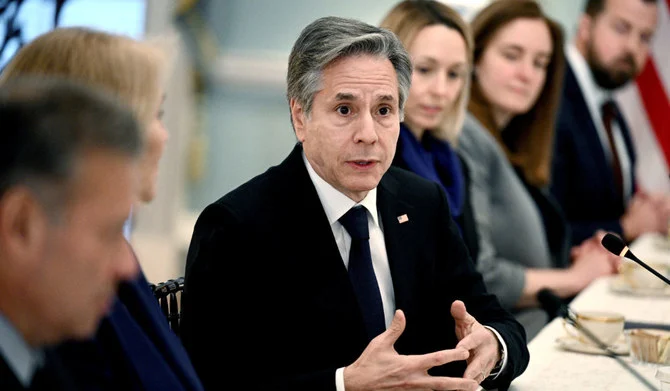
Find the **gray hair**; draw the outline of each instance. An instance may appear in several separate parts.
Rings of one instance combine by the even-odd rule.
[[[131,111],[111,96],[71,81],[39,77],[35,78],[20,78],[4,83],[0,88],[0,116],[2,123],[0,134],[0,197],[13,186],[24,185],[32,189],[50,213],[56,212],[67,196],[68,184],[75,174],[82,153],[89,150],[102,150],[136,159],[142,151],[142,135],[139,125]]]
[[[365,54],[378,56],[387,58],[392,64],[396,72],[399,89],[399,107],[402,121],[405,104],[410,88],[412,70],[411,61],[408,54],[397,36],[389,30],[377,27],[357,20],[338,17],[323,17],[313,22],[304,28],[292,49],[289,59],[287,78],[287,97],[290,103],[291,99],[295,99],[303,108],[306,115],[310,114],[314,96],[322,87],[322,70],[333,62],[341,58]]]

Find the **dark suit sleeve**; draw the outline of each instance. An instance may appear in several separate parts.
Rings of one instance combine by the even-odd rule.
[[[488,293],[480,273],[476,271],[474,263],[470,257],[460,236],[456,224],[450,216],[446,196],[441,188],[437,186],[443,203],[441,209],[446,210],[446,213],[440,213],[441,219],[439,230],[444,231],[444,237],[448,238],[446,245],[441,249],[445,258],[455,260],[446,264],[443,272],[446,277],[444,283],[457,288],[450,290],[456,295],[451,299],[458,299],[463,300],[469,313],[475,317],[481,324],[492,327],[501,335],[507,346],[508,361],[505,370],[494,380],[487,380],[481,385],[486,389],[504,389],[508,388],[513,379],[523,373],[529,363],[529,354],[526,343],[526,335],[522,325],[514,319],[513,315],[503,308],[495,296]]]
[[[571,147],[569,140],[569,136],[564,133],[569,132],[559,122],[556,127],[556,133],[554,143],[554,149],[552,159],[552,170],[550,184],[550,190],[560,206],[565,207],[568,201],[569,187],[569,179],[568,174],[570,171],[569,163],[572,161],[572,157],[575,149]]]
[[[187,256],[184,289],[182,300],[182,341],[206,390],[226,389],[244,379],[254,385],[253,389],[284,390],[326,390],[335,387],[335,368],[315,369],[301,373],[291,366],[292,338],[282,332],[293,321],[281,292],[268,287],[277,287],[280,269],[285,261],[280,254],[273,253],[268,237],[260,236],[257,230],[242,221],[248,221],[237,216],[235,211],[223,204],[216,203],[207,207],[198,218]]]
[[[250,307],[245,308],[238,304],[243,300],[235,300],[236,294],[251,304],[252,293],[247,284],[239,284],[234,278],[241,276],[248,276],[250,272],[248,260],[245,256],[244,248],[250,245],[249,239],[233,214],[220,204],[212,204],[202,212],[196,223],[187,256],[182,307],[181,339],[206,390],[207,389],[223,389],[226,382],[237,378],[227,368],[223,361],[247,360],[241,347],[250,348],[254,345],[247,341],[239,326],[244,321],[252,321]]]

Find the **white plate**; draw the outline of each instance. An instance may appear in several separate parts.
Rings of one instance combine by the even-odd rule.
[[[653,296],[670,297],[670,285],[659,289],[643,288],[639,288],[633,287],[629,284],[622,278],[619,276],[610,280],[609,286],[610,290],[617,293],[621,293],[639,296]]]
[[[556,339],[558,347],[564,350],[575,352],[591,354],[602,355],[606,354],[606,352],[596,346],[584,343],[573,337],[567,336],[563,336]],[[616,355],[629,355],[629,347],[624,335],[610,348]]]

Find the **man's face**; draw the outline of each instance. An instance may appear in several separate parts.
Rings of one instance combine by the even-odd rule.
[[[398,83],[395,70],[388,59],[369,55],[341,58],[325,68],[322,74],[322,88],[314,97],[312,111],[308,117],[296,100],[291,102],[291,111],[297,137],[303,144],[305,155],[319,176],[335,188],[356,202],[362,200],[370,190],[377,186],[381,178],[392,163],[398,138],[400,117]]]
[[[102,317],[108,312],[115,296],[119,281],[135,278],[139,269],[123,235],[124,221],[128,218],[137,190],[136,168],[129,158],[98,151],[84,154],[82,159],[77,161],[77,170],[71,183],[67,201],[57,220],[47,223],[36,253],[39,258],[35,272],[35,286],[30,289],[33,302],[43,316],[44,327],[54,331],[50,339],[69,338],[86,338],[94,333]]]
[[[585,56],[597,84],[606,89],[611,90],[617,89],[636,77],[642,70],[646,62],[651,41],[657,25],[657,6],[652,3],[645,3],[641,0],[607,0],[604,10],[594,18],[585,17],[584,26],[580,27],[579,38],[584,40],[586,52]]]

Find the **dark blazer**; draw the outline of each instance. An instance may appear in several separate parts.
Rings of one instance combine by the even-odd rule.
[[[572,246],[571,229],[561,207],[550,192],[546,187],[538,187],[527,182],[524,175],[519,168],[515,167],[515,171],[535,203],[541,215],[543,223],[546,233],[546,237],[552,259],[552,265],[557,268],[568,268],[571,263],[571,250]]]
[[[12,391],[27,390],[21,384],[14,373],[9,367],[2,354],[0,354],[0,389],[3,390]]]
[[[299,143],[286,159],[205,208],[197,220],[187,259],[183,303],[182,340],[206,388],[222,389],[243,379],[254,384],[253,389],[292,390],[335,390],[335,369],[354,363],[367,345],[368,341],[361,314],[346,270],[325,213],[302,159],[302,148]],[[522,326],[487,293],[481,277],[475,270],[449,213],[446,196],[439,185],[392,166],[379,183],[377,204],[383,227],[397,308],[405,312],[408,325],[394,347],[402,354],[421,354],[454,347],[457,342],[450,307],[454,299],[462,299],[470,312],[482,323],[496,329],[505,339],[510,357],[507,370],[492,385],[504,387],[526,369],[529,358]],[[466,362],[456,362],[434,369],[434,374],[462,376]],[[399,224],[397,216],[408,215],[409,221]]]
[[[0,354],[0,390],[5,391],[78,391],[80,390],[75,383],[72,375],[62,364],[56,353],[49,351],[45,355],[45,369],[41,369],[47,374],[43,375],[39,380],[37,372],[34,376],[30,387],[26,388],[21,384],[13,371],[9,366],[2,354]]]
[[[554,152],[551,182],[551,191],[563,209],[572,229],[573,244],[577,245],[594,234],[596,230],[601,229],[622,234],[622,229],[619,220],[625,211],[625,204],[622,195],[617,193],[613,172],[585,100],[574,73],[568,64],[566,68],[562,98],[559,112],[557,116],[555,148]],[[618,113],[618,120],[632,167],[629,180],[635,187],[635,153],[628,128],[623,117]]]
[[[77,379],[86,390],[118,389],[129,390],[174,390],[195,391],[203,389],[189,358],[179,339],[169,327],[166,319],[161,311],[144,275],[142,273],[134,280],[120,285],[118,296],[109,315],[103,320],[94,341],[68,343],[58,349],[68,364],[77,371]]]
[[[461,228],[462,237],[467,248],[470,254],[471,259],[476,262],[479,250],[479,240],[474,217],[474,211],[472,207],[470,193],[470,179],[469,172],[466,161],[459,155],[460,164],[463,169],[464,185],[464,202],[461,213],[455,220]],[[407,163],[400,152],[403,147],[401,138],[399,138],[395,154],[392,165],[403,169],[410,170]],[[444,172],[440,172],[440,175],[448,175]]]

